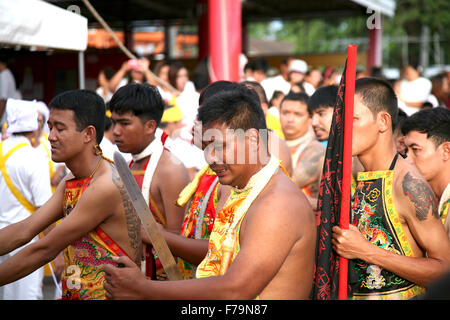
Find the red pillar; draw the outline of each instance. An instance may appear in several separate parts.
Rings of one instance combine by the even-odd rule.
[[[242,30],[241,13],[241,0],[208,0],[209,34],[209,51],[210,57],[209,66],[210,78],[212,82],[220,80],[239,81],[239,56],[241,52],[242,43],[241,38]]]
[[[372,67],[381,67],[382,65],[382,28],[373,28],[369,30],[369,41],[368,56],[367,67],[368,71],[370,71]]]

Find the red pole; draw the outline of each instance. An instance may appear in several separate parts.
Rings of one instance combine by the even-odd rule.
[[[242,26],[241,17],[241,0],[208,0],[209,34],[210,58],[209,67],[210,77],[212,82],[220,80],[239,81],[239,56],[241,52],[242,43],[241,38],[241,30]]]
[[[367,71],[370,72],[373,67],[381,67],[382,63],[382,28],[374,28],[369,31],[369,44],[367,62]]]
[[[340,228],[347,229],[349,228],[349,218],[350,208],[351,186],[352,162],[352,141],[353,119],[354,97],[355,88],[356,66],[357,49],[356,45],[349,45],[347,48],[347,64],[345,76],[345,107],[344,130],[343,166],[342,193],[340,216]],[[338,297],[341,301],[347,299],[348,262],[348,260],[342,257],[339,257],[339,280]]]

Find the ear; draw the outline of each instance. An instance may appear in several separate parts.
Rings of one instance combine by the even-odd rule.
[[[92,141],[96,142],[96,130],[94,126],[90,125],[84,129],[84,142],[87,143],[91,142]]]
[[[145,133],[150,134],[154,134],[157,128],[157,126],[156,121],[151,119],[144,123],[144,129]]]
[[[257,130],[253,128],[251,129],[249,129],[248,133],[250,145],[253,147],[258,147],[259,143],[259,134]]]
[[[253,128],[246,131],[246,136],[248,136],[248,159],[246,163],[251,164],[256,164],[257,162],[259,152],[260,148],[260,137],[258,132],[259,131]]]
[[[445,161],[450,161],[450,141],[445,141],[447,142],[443,142],[440,146],[441,150],[442,150],[442,154],[443,158],[441,158]]]
[[[377,120],[378,128],[381,133],[383,133],[389,130],[390,128],[392,131],[392,124],[391,117],[389,113],[384,111],[382,111],[377,114]]]

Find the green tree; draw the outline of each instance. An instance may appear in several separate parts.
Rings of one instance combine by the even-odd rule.
[[[357,42],[359,51],[367,50],[368,30],[366,24],[369,15],[362,12],[361,16],[305,20],[292,20],[284,21],[281,29],[275,31],[270,30],[268,22],[249,23],[249,36],[257,38],[273,38],[277,40],[292,42],[295,46],[294,54],[312,52],[316,53],[344,51],[347,44]],[[423,24],[429,27],[431,36],[439,34],[441,47],[444,53],[450,52],[450,0],[397,0],[395,16],[390,18],[383,15],[383,34],[384,38],[397,39],[407,36],[420,38]],[[384,66],[400,67],[405,64],[402,53],[402,42],[391,41],[383,48]],[[417,62],[420,55],[420,44],[411,42],[408,47],[408,62]],[[435,61],[430,58],[431,63]],[[444,58],[448,61],[448,56]]]

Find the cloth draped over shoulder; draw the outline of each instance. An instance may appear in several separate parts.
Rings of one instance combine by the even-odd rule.
[[[253,202],[268,183],[280,165],[280,161],[272,155],[271,159],[267,165],[251,177],[246,187],[240,190],[232,187],[230,195],[222,210],[217,214],[212,232],[210,236],[207,255],[197,268],[196,277],[200,278],[220,275],[225,274],[229,266],[236,257],[240,250],[239,235],[241,224]]]
[[[186,238],[197,239],[209,239],[214,223],[216,215],[216,211],[218,200],[218,178],[214,172],[210,169],[209,164],[197,173],[192,182],[187,185],[182,191],[176,203],[179,207],[188,204],[188,206],[181,229],[180,234]],[[191,279],[195,274],[195,266],[192,264],[178,257],[178,266],[183,275],[184,279]]]
[[[65,269],[62,276],[62,287],[63,291],[62,300],[106,300],[105,291],[103,285],[105,280],[103,268],[103,264],[114,264],[112,258],[116,256],[127,256],[126,252],[116,243],[98,226],[69,245],[64,251]],[[68,216],[75,207],[84,192],[88,187],[91,181],[91,177],[83,179],[66,181],[66,185],[63,204],[64,216]]]

